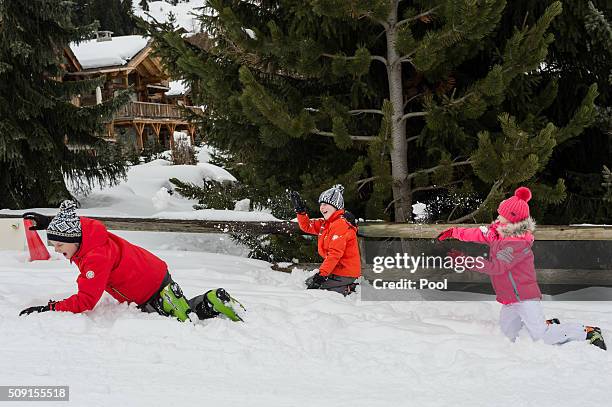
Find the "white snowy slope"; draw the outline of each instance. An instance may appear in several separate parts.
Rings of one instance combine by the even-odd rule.
[[[215,287],[224,287],[247,307],[244,324],[218,319],[192,325],[138,311],[105,295],[94,311],[79,315],[53,312],[17,317],[18,312],[25,307],[68,296],[75,290],[76,269],[63,259],[28,263],[24,253],[0,250],[0,361],[0,384],[69,385],[71,406],[143,406],[164,405],[293,406],[511,406],[573,406],[604,405],[612,391],[612,354],[580,342],[555,347],[533,342],[525,335],[513,345],[504,338],[497,328],[499,305],[494,302],[361,302],[357,296],[346,298],[334,293],[303,289],[304,272],[294,271],[292,275],[271,271],[266,262],[225,255],[187,251],[155,250],[156,242],[146,246],[167,261],[173,276],[189,297]],[[547,315],[564,319],[598,323],[606,330],[612,323],[612,303],[545,302]],[[146,234],[141,234],[139,243],[150,241]]]
[[[184,28],[189,33],[197,33],[201,31],[199,22],[193,14],[199,14],[200,13],[197,9],[205,6],[205,0],[191,0],[178,2],[175,6],[165,1],[148,1],[149,11],[144,11],[140,6],[139,2],[133,2],[133,8],[134,14],[148,21],[151,17],[160,22],[168,22],[170,14],[174,15],[176,26]]]

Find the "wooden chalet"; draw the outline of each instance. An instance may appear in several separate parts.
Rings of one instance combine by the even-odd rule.
[[[98,38],[72,45],[64,51],[67,62],[67,72],[64,81],[105,77],[104,85],[96,89],[94,93],[77,97],[72,102],[78,106],[87,106],[102,102],[112,98],[116,91],[132,87],[131,101],[118,110],[107,124],[106,139],[117,140],[118,134],[135,133],[137,146],[142,149],[147,138],[153,136],[162,144],[172,148],[174,141],[174,131],[187,131],[193,144],[197,126],[187,119],[184,109],[189,109],[197,113],[202,111],[198,108],[190,106],[189,91],[179,80],[172,83],[159,58],[153,56],[149,40],[144,37],[134,35],[130,36],[112,37],[111,32],[98,32]]]

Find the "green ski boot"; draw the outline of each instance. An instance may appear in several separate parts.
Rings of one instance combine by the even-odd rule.
[[[600,327],[585,326],[585,330],[587,334],[585,339],[591,344],[598,347],[603,350],[607,350],[607,348],[602,335]]]
[[[162,289],[159,294],[162,301],[161,305],[164,312],[175,317],[180,321],[183,322],[191,319],[189,315],[192,311],[187,301],[182,292],[181,288],[174,281]]]
[[[234,298],[229,295],[223,288],[217,288],[219,289],[210,290],[203,295],[200,302],[195,307],[195,311],[199,319],[206,319],[213,318],[222,314],[233,321],[244,321],[234,310],[234,305],[237,304],[244,310],[245,310],[244,306]]]

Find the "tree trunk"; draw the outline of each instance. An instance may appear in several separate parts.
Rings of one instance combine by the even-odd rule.
[[[408,144],[406,138],[406,121],[401,119],[403,115],[403,100],[402,71],[400,57],[396,49],[397,33],[396,24],[398,20],[397,11],[397,0],[392,6],[386,22],[387,58],[387,70],[389,89],[389,95],[393,110],[391,122],[391,128],[392,148],[390,153],[393,183],[392,187],[393,193],[395,222],[411,222],[411,201],[410,182],[407,178],[408,174]]]

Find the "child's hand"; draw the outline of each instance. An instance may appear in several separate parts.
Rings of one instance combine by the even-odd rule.
[[[55,302],[51,300],[50,300],[47,305],[43,306],[34,306],[27,308],[23,310],[19,313],[19,316],[28,315],[34,312],[40,313],[52,310],[55,310]]]
[[[31,220],[36,223],[28,229],[32,230],[46,230],[50,223],[53,217],[46,216],[35,212],[26,212],[21,216],[25,219]]]
[[[437,237],[437,240],[442,241],[452,237],[454,228],[449,228],[440,233]]]
[[[297,191],[290,191],[288,195],[295,209],[298,214],[307,212],[306,211],[306,204]]]

